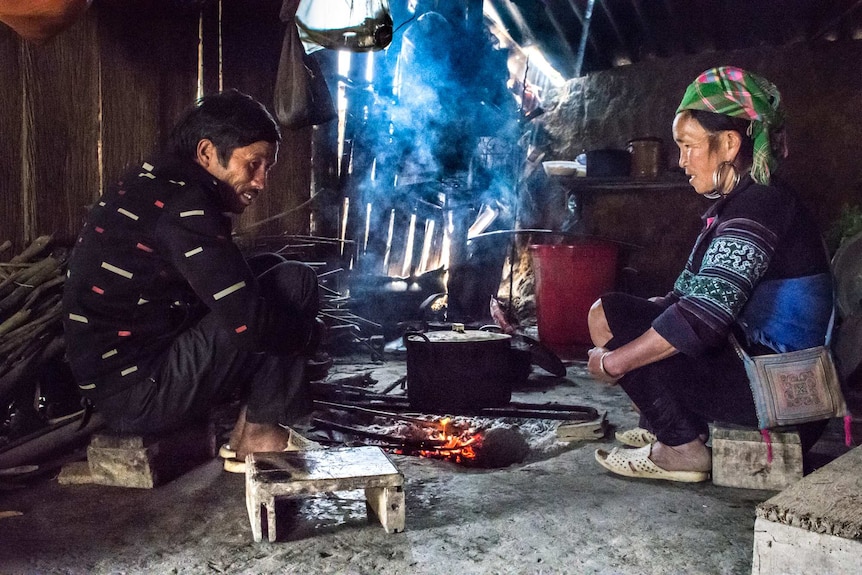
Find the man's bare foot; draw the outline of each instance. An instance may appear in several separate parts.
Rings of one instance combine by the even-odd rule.
[[[254,423],[246,421],[241,435],[235,447],[238,459],[243,460],[249,453],[260,452],[268,452],[283,451],[288,447],[290,435],[290,431],[276,424],[264,424]]]
[[[668,471],[711,471],[711,452],[699,438],[690,442],[677,446],[670,446],[657,442],[653,443],[650,458],[657,466]]]

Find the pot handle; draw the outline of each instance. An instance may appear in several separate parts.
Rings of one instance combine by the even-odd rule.
[[[424,333],[416,331],[407,331],[402,337],[405,347],[407,346],[407,341],[411,339],[415,341],[422,341],[430,343],[430,340]]]

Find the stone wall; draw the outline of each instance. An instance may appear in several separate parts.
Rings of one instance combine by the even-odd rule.
[[[541,119],[548,140],[544,159],[572,159],[586,149],[624,148],[630,139],[655,136],[663,140],[665,179],[682,178],[671,130],[675,109],[687,85],[702,71],[713,66],[734,65],[759,73],[777,85],[788,110],[787,132],[790,155],[777,173],[796,188],[824,231],[837,219],[844,204],[862,204],[862,41],[852,41],[726,52],[640,63],[573,79],[545,99],[546,113]],[[581,231],[639,244],[633,260],[640,274],[628,291],[642,294],[670,289],[677,270],[682,266],[700,222],[696,216],[708,207],[708,201],[684,190],[662,192],[637,190],[581,195],[585,209]],[[559,204],[564,181],[547,181],[547,202]],[[530,224],[555,227],[560,221],[544,221]],[[560,206],[545,213],[558,214],[564,209]]]

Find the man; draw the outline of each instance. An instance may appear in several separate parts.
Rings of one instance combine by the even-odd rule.
[[[277,124],[262,105],[238,91],[228,91],[202,98],[177,124],[162,155],[133,168],[105,192],[89,213],[70,260],[63,302],[68,357],[82,395],[93,403],[113,430],[130,433],[164,432],[206,415],[211,407],[238,388],[244,405],[227,445],[221,450],[227,471],[243,471],[245,455],[254,451],[282,451],[297,443],[287,426],[309,411],[310,399],[303,382],[304,364],[315,330],[318,305],[317,278],[311,267],[270,254],[245,259],[231,238],[231,214],[241,214],[263,191],[269,170],[275,164],[281,135]]]

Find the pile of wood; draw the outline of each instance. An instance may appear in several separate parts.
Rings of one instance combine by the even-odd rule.
[[[65,348],[61,318],[61,301],[68,250],[64,248],[54,248],[52,236],[40,236],[20,253],[5,262],[0,262],[0,401],[5,402],[33,380],[32,373],[39,365],[52,359],[63,353]],[[11,248],[11,242],[7,241],[0,245],[0,257]]]

